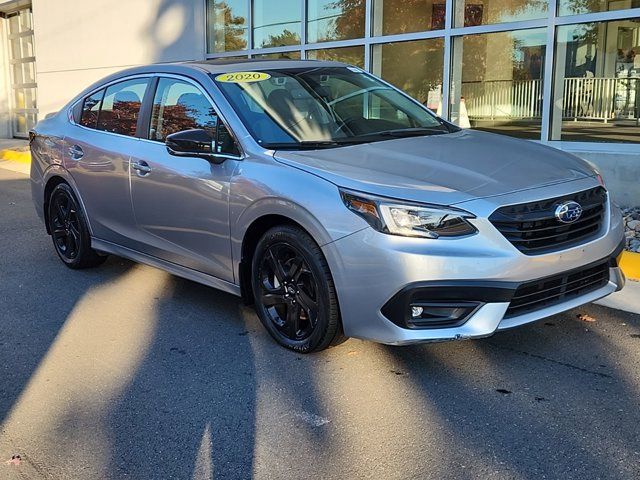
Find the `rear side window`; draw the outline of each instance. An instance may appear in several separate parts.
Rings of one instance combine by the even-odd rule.
[[[180,80],[168,78],[161,78],[158,83],[154,99],[149,134],[149,139],[164,142],[168,135],[181,131],[198,128],[206,130],[215,135],[217,119],[217,114],[212,105],[202,92],[192,84]]]
[[[80,121],[80,125],[91,128],[96,128],[98,116],[100,109],[104,93],[104,89],[103,89],[84,99]]]
[[[108,87],[105,92],[97,123],[96,129],[128,136],[135,136],[139,114],[144,96],[148,83],[148,79],[144,78],[142,79],[133,79],[114,84]]]

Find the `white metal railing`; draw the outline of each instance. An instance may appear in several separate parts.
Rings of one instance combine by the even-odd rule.
[[[606,122],[611,119],[617,118],[638,119],[640,108],[640,77],[624,78],[600,77],[590,78],[564,78],[563,105],[562,117],[566,119],[581,120],[600,120]],[[515,119],[542,118],[542,80],[536,80],[504,80],[481,82],[468,82],[462,84],[462,93],[469,118],[477,120],[498,119]]]
[[[462,83],[462,93],[469,118],[474,119],[520,118],[530,118],[541,117],[542,95],[542,80],[526,80],[522,81],[512,80],[497,80],[499,81],[476,82]]]

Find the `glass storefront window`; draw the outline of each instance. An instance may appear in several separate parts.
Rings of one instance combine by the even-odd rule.
[[[558,15],[574,15],[586,13],[609,11],[633,8],[640,8],[640,0],[559,0],[558,5]]]
[[[208,49],[209,53],[215,53],[242,50],[246,49],[248,45],[248,4],[246,0],[207,0],[207,8],[208,30],[207,35]]]
[[[442,38],[382,44],[373,46],[372,59],[373,73],[381,77],[390,83],[403,90],[435,112],[440,110],[442,98],[442,85],[444,58],[444,42]]]
[[[640,142],[640,18],[626,20],[583,24],[557,27],[557,35],[551,136],[551,140],[598,142]]]
[[[253,58],[272,59],[288,59],[299,60],[301,57],[300,51],[288,51],[290,52],[285,52],[265,54],[259,54],[253,55]]]
[[[546,29],[527,30],[463,36],[455,38],[454,51],[454,58],[452,62],[451,109],[451,119],[461,127],[469,127],[524,138],[539,139],[541,126],[544,59],[545,55]]]
[[[374,0],[373,32],[375,36],[445,29],[445,0]]]
[[[307,42],[311,43],[359,38],[364,37],[365,21],[365,0],[308,0],[307,21]]]
[[[276,47],[300,44],[301,21],[302,5],[301,0],[279,0],[276,4],[268,0],[253,0],[253,48],[261,48]]]
[[[312,50],[307,52],[307,59],[320,60],[337,61],[357,66],[364,69],[364,46],[356,46],[354,47],[345,47],[329,49]]]
[[[455,0],[454,25],[457,27],[466,27],[499,23],[521,21],[544,18],[548,15],[548,2],[539,0]]]

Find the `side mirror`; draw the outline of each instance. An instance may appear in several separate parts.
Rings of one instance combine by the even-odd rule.
[[[171,155],[186,157],[196,157],[205,159],[214,163],[222,163],[225,159],[214,154],[214,146],[215,138],[213,134],[203,129],[191,129],[174,133],[167,136],[165,141],[167,150]]]

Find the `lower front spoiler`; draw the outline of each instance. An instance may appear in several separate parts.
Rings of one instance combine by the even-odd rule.
[[[598,289],[556,304],[517,316],[504,318],[506,312],[509,306],[509,302],[485,303],[460,327],[424,330],[411,330],[409,335],[404,335],[404,338],[389,342],[380,342],[390,345],[408,345],[412,344],[474,339],[488,337],[499,331],[505,330],[543,319],[600,299],[622,288],[626,279],[618,266],[609,268],[609,281],[602,287]],[[401,329],[408,333],[407,329]]]

